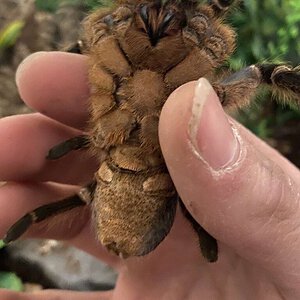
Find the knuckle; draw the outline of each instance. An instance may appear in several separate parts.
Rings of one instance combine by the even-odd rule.
[[[292,218],[299,211],[299,199],[293,196],[291,179],[286,175],[280,167],[271,162],[264,161],[261,165],[260,169],[257,175],[256,180],[255,188],[257,196],[253,204],[255,206],[252,212],[254,218],[264,224],[268,223],[275,224],[281,223]]]

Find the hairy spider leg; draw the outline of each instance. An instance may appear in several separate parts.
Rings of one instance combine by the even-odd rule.
[[[18,239],[29,229],[31,225],[41,222],[49,218],[73,209],[77,207],[84,206],[88,204],[92,201],[94,192],[96,187],[96,182],[92,182],[92,183],[81,189],[78,194],[73,195],[57,202],[44,205],[26,214],[22,217],[14,224],[10,227],[5,236],[3,240],[6,245]]]
[[[281,64],[257,64],[245,68],[233,74],[218,82],[213,83],[213,86],[219,97],[222,104],[225,108],[241,108],[249,105],[259,86],[264,85],[271,87],[273,92],[283,95],[283,101],[285,101],[292,105],[300,106],[300,71],[299,67],[294,68]]]
[[[199,246],[202,254],[205,259],[212,263],[217,261],[218,259],[218,245],[216,239],[213,237],[200,225],[198,223],[193,217],[187,209],[180,198],[179,197],[179,201],[180,207],[184,216],[189,222],[192,226],[194,230],[197,234],[199,239]]]
[[[196,80],[204,76],[209,79],[214,78],[214,70],[224,64],[234,51],[235,47],[235,33],[231,27],[225,24],[221,23],[219,17],[215,16],[212,8],[208,5],[202,5],[194,10],[182,32],[182,36],[185,43],[191,47],[191,48],[187,56],[175,66],[167,72],[164,79],[166,83],[170,88],[172,90],[189,81]]]
[[[88,147],[90,143],[89,138],[87,135],[81,135],[69,139],[57,145],[50,149],[46,157],[46,159],[51,160],[55,160],[60,158],[66,155],[71,151],[83,149]]]
[[[208,0],[208,4],[210,5],[214,12],[217,17],[220,17],[226,13],[230,7],[235,1],[236,0]]]
[[[288,102],[291,106],[296,105],[294,106],[299,107],[300,103],[300,66],[294,67],[282,64],[257,64],[256,67],[260,70],[261,74],[262,82],[263,84],[267,84],[274,88],[274,93],[278,93],[281,97],[284,102]]]
[[[78,40],[78,41],[66,49],[65,52],[78,54],[82,54],[83,48],[83,42],[82,40]]]

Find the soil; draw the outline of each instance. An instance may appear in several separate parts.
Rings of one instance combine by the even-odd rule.
[[[0,117],[16,114],[25,113],[30,111],[22,102],[19,97],[15,83],[15,72],[17,67],[24,58],[34,52],[41,51],[45,51],[58,50],[77,41],[79,34],[80,23],[84,16],[84,13],[81,6],[68,4],[62,5],[55,14],[38,11],[35,7],[34,0],[25,0],[21,1],[9,0],[0,0],[0,32],[14,21],[23,21],[25,25],[20,36],[14,46],[8,49],[0,55]]]

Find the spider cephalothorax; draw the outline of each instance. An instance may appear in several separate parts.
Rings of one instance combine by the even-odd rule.
[[[110,250],[123,257],[144,255],[155,249],[168,233],[173,223],[178,200],[184,214],[198,234],[202,253],[210,262],[216,261],[218,252],[217,243],[193,218],[179,199],[166,167],[160,150],[157,133],[159,116],[163,105],[171,92],[183,83],[203,77],[210,79],[225,109],[232,107],[241,107],[249,103],[251,98],[260,84],[268,85],[283,93],[296,102],[300,103],[300,69],[274,64],[260,64],[251,66],[220,80],[216,79],[215,70],[223,64],[234,51],[235,43],[235,34],[232,28],[223,23],[224,16],[234,1],[219,0],[201,1],[187,0],[151,1],[126,0],[118,2],[113,8],[97,10],[85,20],[82,52],[89,57],[89,81],[91,89],[90,104],[91,115],[88,128],[88,135],[73,138],[51,149],[47,158],[54,160],[73,150],[88,147],[99,160],[100,167],[95,176],[95,181],[81,191],[90,195],[93,208],[95,226],[97,239]],[[82,194],[42,207],[24,216],[9,230],[5,240],[9,242],[17,238],[33,223],[42,221],[47,217],[83,204]]]
[[[140,30],[147,35],[152,46],[154,47],[165,37],[175,36],[181,33],[182,28],[185,27],[187,19],[186,13],[183,6],[182,10],[177,6],[172,3],[148,2],[150,3],[143,3],[137,6],[134,18],[134,25],[138,31]]]

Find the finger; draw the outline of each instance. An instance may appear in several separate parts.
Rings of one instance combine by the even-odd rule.
[[[112,299],[112,291],[104,292],[81,292],[65,291],[47,290],[39,292],[29,293],[22,293],[5,290],[0,290],[0,298],[3,300],[60,300],[83,300],[81,299],[90,300],[107,300]]]
[[[77,192],[78,192],[79,188],[75,186],[62,185],[53,183],[7,183],[0,188],[0,210],[1,214],[0,233],[2,237],[7,230],[13,223],[24,215],[38,207],[48,203],[57,201]],[[82,229],[86,222],[86,218],[77,218],[81,221],[74,224],[76,226],[70,226],[70,230],[64,232],[59,230],[56,237],[52,226],[46,229],[43,225],[44,235],[49,235],[46,237],[59,238],[61,239],[66,234],[66,239],[74,237]],[[39,229],[34,228],[31,232],[31,236],[37,235],[36,233]],[[43,233],[37,232],[41,235]]]
[[[188,209],[200,224],[218,240],[229,246],[242,257],[268,270],[272,274],[276,276],[276,280],[291,291],[299,285],[300,277],[299,273],[300,265],[300,187],[300,173],[294,166],[236,122],[230,123],[223,111],[216,94],[205,79],[200,79],[199,82],[186,84],[171,95],[162,111],[160,125],[160,136],[161,146],[171,175],[178,191]]]
[[[94,171],[97,167],[95,160],[91,158],[86,151],[76,151],[58,160],[54,161],[46,160],[47,151],[55,145],[73,136],[82,134],[82,132],[63,125],[37,113],[27,115],[8,117],[0,120],[0,138],[3,142],[0,148],[0,180],[5,181],[55,181],[63,183],[78,184],[82,184],[92,180]]]
[[[119,260],[117,256],[109,254],[107,250],[98,243],[95,239],[95,233],[90,223],[91,215],[90,213],[91,207],[87,206],[77,208],[65,213],[57,215],[37,224],[33,225],[22,238],[38,238],[63,240],[95,256],[104,261],[108,264],[116,268]],[[79,187],[52,183],[12,183],[6,184],[0,188],[0,209],[1,215],[0,232],[0,236],[3,237],[7,231],[9,227],[25,214],[41,206],[52,202],[56,202],[79,191]]]
[[[16,80],[21,97],[28,106],[56,120],[71,126],[82,129],[85,128],[88,117],[88,108],[87,106],[89,93],[87,77],[87,58],[82,55],[72,54],[60,52],[38,52],[25,59],[18,68],[16,76]]]

